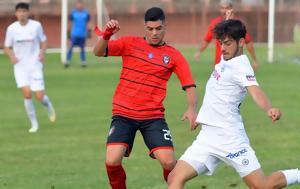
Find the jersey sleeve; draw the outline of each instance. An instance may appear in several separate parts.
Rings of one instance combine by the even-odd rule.
[[[37,33],[38,37],[41,42],[43,42],[47,40],[46,34],[45,36],[41,23],[40,25],[40,23],[38,24]]]
[[[256,78],[254,72],[248,59],[244,59],[243,62],[241,62],[235,65],[238,65],[238,69],[237,67],[238,72],[234,77],[234,79],[239,85],[243,87],[254,86],[259,86],[258,81],[257,83]]]
[[[213,33],[214,25],[216,25],[212,22],[211,22],[208,27],[207,31],[204,38],[205,41],[210,42],[213,38]]]
[[[187,61],[182,55],[179,51],[177,57],[175,61],[176,61],[174,69],[174,71],[178,78],[181,84],[183,90],[190,87],[196,87],[195,83],[192,77],[191,71],[189,65]]]
[[[127,39],[123,37],[124,38],[122,38],[115,40],[109,40],[106,53],[106,56],[122,56],[124,53],[125,52]]]
[[[251,42],[251,37],[249,33],[247,32],[246,31],[245,42],[247,43]]]
[[[4,45],[4,47],[12,47],[13,45],[13,34],[10,28],[7,28],[6,33]]]

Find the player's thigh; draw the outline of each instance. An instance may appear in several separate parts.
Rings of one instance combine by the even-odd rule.
[[[168,178],[168,182],[170,183],[177,182],[185,182],[197,176],[198,174],[192,166],[186,162],[182,160],[179,160],[176,165],[175,167],[170,174]],[[204,164],[203,166],[205,167]]]
[[[16,83],[18,88],[20,88],[29,87],[30,85],[30,75],[29,71],[26,70],[19,67],[15,67],[14,70],[14,74]]]
[[[119,165],[121,162],[123,158],[125,153],[126,153],[127,147],[123,145],[119,144],[114,144],[116,145],[108,145],[106,149],[106,163],[110,165]]]
[[[163,149],[159,149],[153,152],[154,157],[156,158],[164,169],[171,170],[173,169],[176,163],[176,161],[174,151],[173,149],[169,148],[166,149],[162,148]]]
[[[143,137],[145,143],[150,151],[149,154],[152,157],[154,157],[153,151],[154,152],[158,150],[165,149],[173,150],[173,145],[171,133],[165,120],[166,119],[155,119],[151,120],[146,120],[140,128],[140,131]]]
[[[137,129],[133,120],[125,117],[119,116],[113,116],[109,132],[107,139],[107,146],[118,145],[125,146],[126,148],[125,156],[129,156],[132,149]]]
[[[31,90],[35,92],[38,91],[43,91],[45,88],[44,77],[42,69],[42,65],[38,65],[36,68],[31,71],[30,78],[30,86]]]
[[[229,165],[233,167],[236,171],[242,178],[252,173],[261,168],[261,166],[256,156],[255,152],[248,143],[245,143],[235,144],[233,142],[231,146],[223,146],[223,152],[219,153],[220,158]],[[227,154],[226,156],[222,156],[222,154]]]
[[[78,39],[78,46],[83,50],[85,46],[85,40],[87,40],[83,37],[82,37]]]

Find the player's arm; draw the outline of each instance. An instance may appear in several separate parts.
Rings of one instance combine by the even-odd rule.
[[[88,28],[86,28],[87,32],[87,38],[91,38],[92,32],[91,34],[92,30],[91,27],[92,29],[92,24],[90,20],[90,15],[88,12],[87,21],[86,27]]]
[[[195,60],[199,61],[198,60],[200,59],[200,55],[208,46],[209,42],[205,40],[203,40],[199,49],[195,54],[194,56]]]
[[[120,30],[120,28],[119,24],[117,20],[109,20],[106,25],[105,30],[106,31],[102,32],[97,28],[95,28],[95,31],[98,36],[99,36],[98,40],[95,45],[93,51],[95,56],[105,56],[106,49],[108,44],[108,42],[111,36]]]
[[[4,52],[9,58],[12,64],[16,64],[18,61],[18,60],[13,51],[10,47],[4,47]]]
[[[246,47],[252,59],[252,66],[255,71],[258,67],[258,66],[255,50],[252,42],[251,41],[247,43],[246,42]]]
[[[194,59],[197,61],[199,61],[201,53],[208,47],[208,45],[213,38],[213,32],[212,32],[215,26],[215,25],[212,21],[209,25],[206,33],[203,40],[202,40],[199,50],[198,49],[194,55]]]
[[[39,60],[43,62],[44,60],[45,55],[47,48],[47,41],[46,40],[40,43],[40,47]]]
[[[6,32],[5,40],[4,45],[4,52],[9,58],[12,64],[16,64],[18,61],[18,60],[14,53],[12,49],[13,43],[14,35],[13,31],[8,28]]]
[[[272,107],[272,106],[269,99],[266,95],[260,88],[261,87],[257,86],[253,85],[254,86],[248,86],[247,89],[255,103],[261,108],[265,111],[272,121],[274,122],[280,119],[281,115],[279,108],[276,108]]]
[[[69,40],[71,37],[71,32],[73,24],[73,13],[72,13],[68,16],[67,31],[67,36]]]
[[[187,110],[183,115],[182,120],[184,120],[188,119],[190,123],[190,126],[191,130],[195,130],[198,125],[195,121],[197,116],[197,99],[196,90],[194,86],[190,87],[185,89],[186,93],[187,100],[188,106]]]

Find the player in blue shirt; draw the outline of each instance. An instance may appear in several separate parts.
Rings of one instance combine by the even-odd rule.
[[[78,45],[81,49],[80,57],[82,62],[81,66],[86,68],[85,48],[84,50],[86,38],[88,37],[89,33],[88,24],[90,20],[90,16],[89,12],[85,9],[84,10],[84,5],[82,0],[78,0],[76,3],[76,8],[70,13],[69,18],[71,25],[70,39],[71,43],[70,48],[68,51],[67,58],[67,62],[65,63],[65,67],[68,68],[72,57],[73,47]]]

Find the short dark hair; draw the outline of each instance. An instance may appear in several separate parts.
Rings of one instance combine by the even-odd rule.
[[[150,21],[156,21],[160,20],[163,21],[165,20],[165,16],[164,12],[161,8],[157,7],[153,7],[149,9],[145,12],[145,16],[144,18],[145,22]]]
[[[245,38],[246,32],[246,28],[244,24],[241,21],[233,19],[228,19],[230,20],[225,20],[215,26],[213,32],[217,40],[222,40],[226,38],[227,37],[234,39],[235,41],[239,41],[241,38]]]
[[[21,2],[17,4],[16,3],[15,10],[20,9],[25,9],[29,10],[29,4],[27,3]]]

